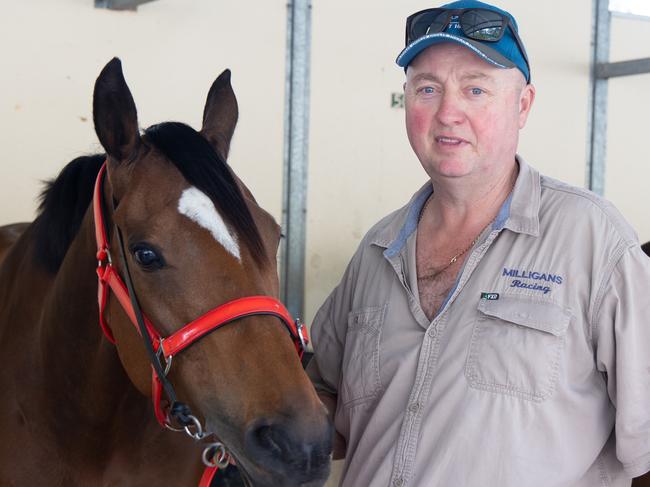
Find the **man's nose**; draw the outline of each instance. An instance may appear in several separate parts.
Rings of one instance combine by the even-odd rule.
[[[465,118],[465,113],[463,105],[456,94],[449,92],[444,92],[440,100],[440,103],[435,115],[438,122],[443,125],[450,126],[457,125],[463,122]]]

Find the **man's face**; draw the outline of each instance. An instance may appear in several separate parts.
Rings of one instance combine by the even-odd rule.
[[[419,54],[408,67],[405,88],[406,125],[409,141],[425,170],[432,179],[465,177],[469,176],[476,181],[483,181],[509,170],[513,166],[519,131],[524,126],[534,98],[534,87],[526,84],[523,76],[519,70],[498,68],[482,60],[475,54],[460,45],[444,43],[429,47]]]

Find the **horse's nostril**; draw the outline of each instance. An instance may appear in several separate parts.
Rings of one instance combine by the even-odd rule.
[[[289,453],[288,452],[289,448],[287,435],[282,426],[276,425],[261,425],[253,433],[253,442],[256,443],[259,448],[261,448],[273,456],[287,460],[289,459],[282,458]]]
[[[329,455],[331,448],[329,429],[320,433],[314,432],[322,428],[308,428],[284,418],[276,420],[263,419],[255,422],[248,428],[245,438],[245,448],[249,457],[265,470],[294,479],[326,477],[329,469]]]

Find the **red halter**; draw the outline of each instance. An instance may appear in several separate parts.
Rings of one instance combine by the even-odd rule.
[[[297,351],[301,358],[308,341],[307,329],[298,321],[294,321],[288,311],[281,302],[271,296],[250,296],[228,302],[211,310],[183,327],[168,337],[162,337],[150,321],[144,316],[144,323],[148,336],[142,339],[149,340],[156,354],[163,357],[166,364],[165,374],[167,374],[173,357],[207,334],[237,319],[255,315],[270,315],[279,318],[288,329]],[[104,319],[104,312],[110,288],[139,334],[140,329],[137,323],[135,310],[126,286],[113,265],[110,252],[102,204],[102,183],[106,168],[105,162],[96,179],[93,202],[98,265],[97,269],[98,283],[99,323],[109,341],[115,343],[113,336]],[[161,425],[167,426],[168,418],[161,405],[163,387],[161,381],[152,365],[152,397],[156,418]],[[210,480],[205,480],[206,473],[201,485]]]

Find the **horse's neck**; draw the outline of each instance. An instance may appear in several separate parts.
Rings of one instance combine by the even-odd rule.
[[[140,484],[192,485],[197,474],[197,463],[200,453],[189,439],[171,435],[155,423],[150,399],[141,395],[127,378],[114,347],[103,335],[98,322],[95,246],[92,216],[88,213],[56,276],[49,274],[34,263],[32,231],[27,230],[19,248],[0,264],[0,354],[5,364],[0,371],[0,390],[6,399],[0,418],[0,430],[11,449],[0,449],[0,484],[6,475],[39,480],[29,485],[100,485],[102,472],[115,471],[116,478],[121,478],[124,468],[139,472]],[[158,475],[151,465],[159,462],[170,468],[163,470],[168,477],[149,482],[147,475]],[[10,462],[13,470],[9,471],[3,462]],[[142,452],[148,454],[146,467]]]
[[[41,383],[41,400],[51,408],[51,427],[56,430],[63,430],[68,436],[70,423],[92,424],[96,428],[110,428],[117,408],[128,397],[131,405],[146,404],[146,399],[137,393],[124,372],[114,346],[104,337],[98,322],[96,267],[93,218],[90,210],[86,215],[78,234],[71,244],[64,260],[42,301],[43,306],[37,329],[33,336],[33,353],[37,361],[35,373]]]
[[[90,419],[101,421],[112,417],[115,407],[123,398],[123,394],[130,394],[134,389],[123,370],[114,346],[104,336],[99,325],[97,290],[94,226],[92,215],[89,210],[77,236],[70,247],[59,271],[44,311],[42,328],[44,348],[43,355],[45,368],[55,367],[61,382],[69,385],[66,395],[76,396],[82,414]]]

